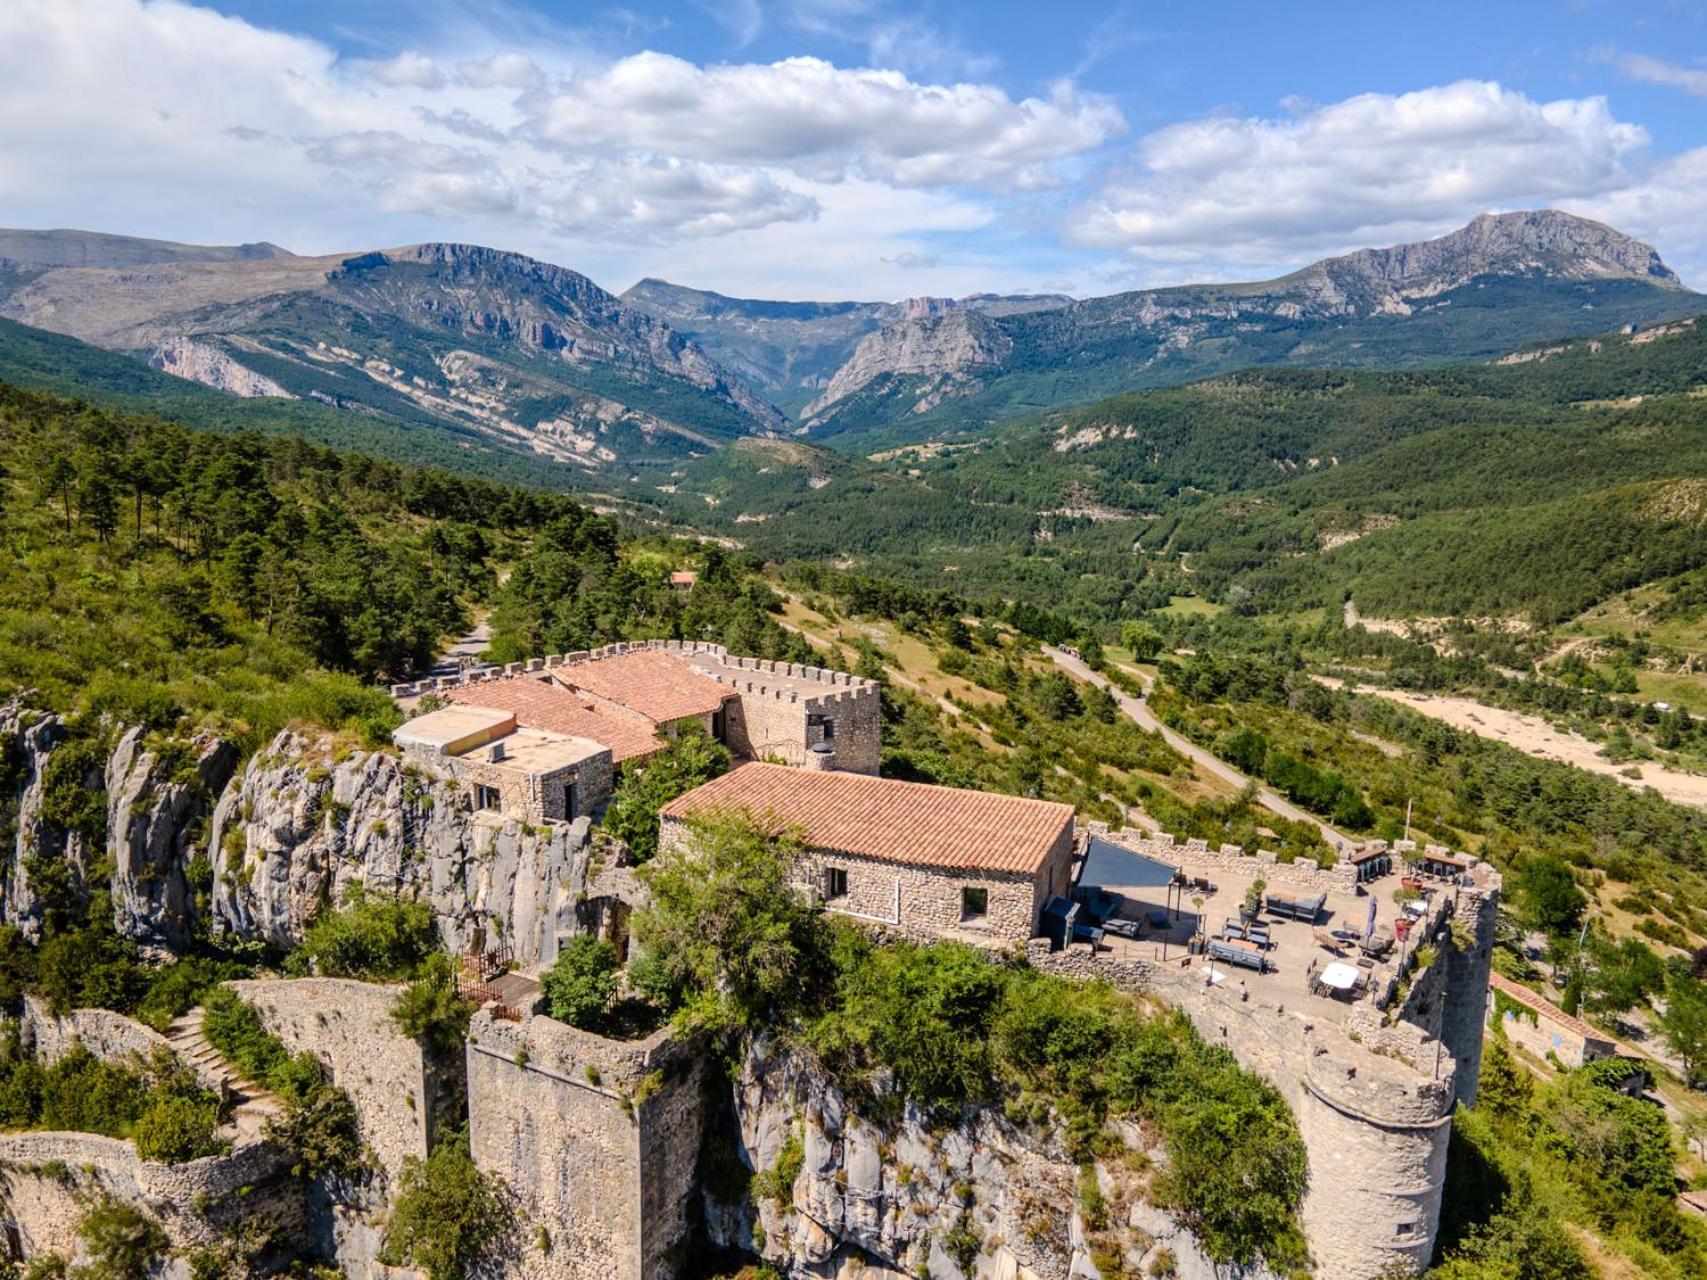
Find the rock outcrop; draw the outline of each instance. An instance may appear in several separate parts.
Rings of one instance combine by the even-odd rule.
[[[907,304],[902,319],[863,338],[850,358],[835,375],[822,395],[804,410],[807,418],[853,394],[883,375],[916,375],[939,379],[1000,365],[1012,351],[1013,341],[989,316],[942,299],[920,298]]]
[[[426,777],[385,752],[336,753],[329,739],[286,731],[250,762],[226,790],[213,815],[210,838],[214,854],[213,908],[216,928],[285,946],[300,941],[307,924],[324,905],[338,905],[355,884],[381,894],[429,901],[438,918],[444,944],[459,951],[484,930],[508,940],[518,963],[528,968],[554,959],[558,937],[574,931],[576,901],[586,886],[589,870],[588,820],[534,827],[470,811],[457,789]]]
[[[264,397],[297,398],[278,383],[244,366],[214,344],[179,335],[164,339],[149,356],[149,364],[155,369],[244,398]]]
[[[176,949],[190,941],[194,920],[191,863],[206,852],[194,839],[197,821],[206,817],[231,776],[240,755],[232,744],[207,734],[181,745],[165,759],[145,745],[144,730],[135,727],[121,734],[106,767],[108,849],[112,862],[111,886],[116,931],[141,943]]]
[[[40,939],[42,906],[36,886],[31,883],[31,865],[38,857],[67,860],[80,883],[88,863],[85,843],[79,835],[58,830],[43,817],[43,781],[48,757],[66,736],[59,716],[40,713],[13,702],[0,707],[0,831],[10,829],[11,835],[0,880],[0,923],[16,926],[32,942]]]
[[[862,1113],[821,1065],[774,1042],[757,1044],[742,1065],[732,1100],[741,1150],[754,1171],[774,1170],[784,1163],[785,1148],[799,1153],[800,1169],[784,1203],[765,1197],[737,1208],[708,1203],[707,1222],[715,1243],[752,1248],[790,1277],[860,1277],[864,1280],[900,1280],[920,1275],[1055,1280],[1100,1276],[1096,1260],[1118,1255],[1128,1275],[1169,1274],[1184,1280],[1213,1280],[1221,1274],[1200,1250],[1192,1234],[1144,1198],[1143,1179],[1113,1160],[1095,1170],[1106,1206],[1103,1224],[1087,1224],[1079,1208],[1079,1170],[1054,1132],[1022,1131],[993,1109],[974,1109],[958,1125],[939,1126],[912,1107],[881,1127]],[[1157,1158],[1134,1127],[1121,1136],[1152,1160]],[[1269,1275],[1258,1267],[1240,1273],[1253,1279]],[[1150,1271],[1171,1256],[1173,1271]]]

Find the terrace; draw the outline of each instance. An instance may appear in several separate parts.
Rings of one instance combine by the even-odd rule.
[[[1395,990],[1419,939],[1433,934],[1454,891],[1454,876],[1487,874],[1463,859],[1425,857],[1403,874],[1397,855],[1376,874],[1367,859],[1332,870],[1276,863],[1267,856],[1245,856],[1238,850],[1211,851],[1196,842],[1159,852],[1155,841],[1092,835],[1077,873],[1071,926],[1075,942],[1095,941],[1097,952],[1113,961],[1169,966],[1200,975],[1205,984],[1248,991],[1266,1002],[1338,1023],[1358,1004],[1387,1000]],[[1062,938],[1065,908],[1057,901],[1045,915],[1045,933]],[[1395,892],[1409,888],[1417,895],[1415,901],[1396,903]]]

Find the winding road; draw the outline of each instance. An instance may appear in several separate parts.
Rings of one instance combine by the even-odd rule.
[[[1043,651],[1051,660],[1074,677],[1106,689],[1114,698],[1121,710],[1141,728],[1159,734],[1168,745],[1208,773],[1238,788],[1242,788],[1254,780],[1160,722],[1142,698],[1134,698],[1079,659],[1050,645],[1042,645]],[[1315,826],[1333,848],[1345,848],[1357,842],[1258,783],[1257,802],[1282,818]],[[1144,676],[1134,673],[1143,682]]]

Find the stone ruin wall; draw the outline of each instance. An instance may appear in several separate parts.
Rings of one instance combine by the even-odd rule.
[[[467,1052],[470,1146],[477,1164],[510,1187],[522,1221],[506,1276],[522,1280],[593,1274],[613,1280],[662,1280],[673,1275],[694,1223],[698,1198],[697,1163],[703,1124],[702,1087],[703,1058],[695,1046],[675,1040],[668,1028],[638,1042],[613,1041],[539,1015],[514,1023],[482,1010],[472,1021]]]
[[[266,1030],[280,1039],[292,1052],[310,1052],[326,1066],[334,1083],[348,1093],[359,1111],[362,1137],[389,1179],[394,1182],[406,1157],[425,1158],[433,1140],[440,1085],[419,1042],[403,1034],[391,1017],[391,1009],[402,987],[344,979],[306,978],[233,981],[227,985],[256,1009]]]
[[[302,1235],[309,1213],[301,1186],[289,1177],[289,1155],[265,1140],[247,1141],[227,1153],[171,1165],[143,1160],[130,1141],[77,1132],[0,1133],[0,1213],[16,1231],[26,1259],[48,1252],[71,1258],[78,1247],[78,1222],[90,1195],[107,1194],[157,1218],[175,1250],[208,1246],[239,1222],[261,1221],[278,1231]],[[22,1042],[43,1062],[54,1062],[78,1043],[102,1060],[127,1065],[170,1043],[145,1025],[104,1010],[84,1009],[57,1018],[39,1001],[27,998],[19,1029]],[[220,1078],[202,1065],[187,1061],[204,1085],[217,1088]]]

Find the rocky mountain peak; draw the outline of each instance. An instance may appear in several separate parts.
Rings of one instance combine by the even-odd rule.
[[[1654,248],[1603,224],[1555,209],[1479,215],[1464,227],[1436,239],[1379,249],[1367,249],[1322,261],[1299,275],[1323,274],[1343,288],[1360,284],[1415,297],[1441,292],[1482,275],[1540,273],[1566,279],[1632,276],[1666,288],[1683,286]]]

